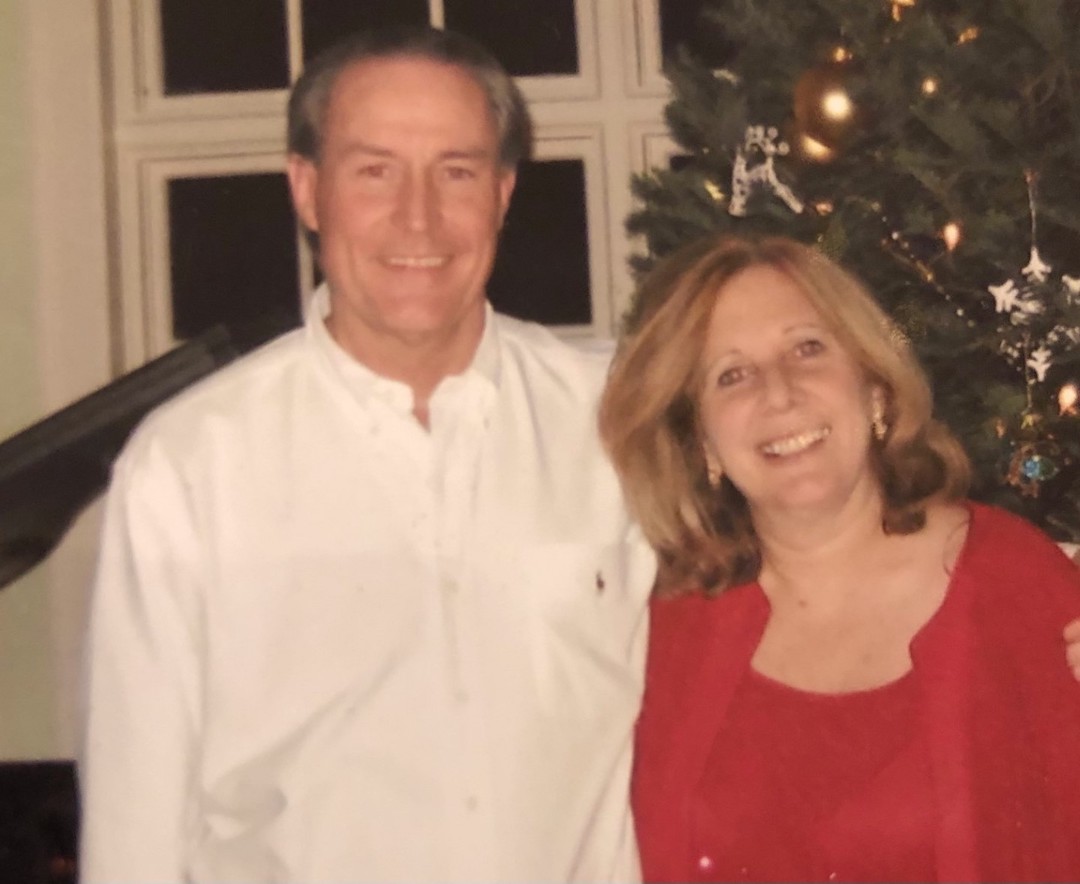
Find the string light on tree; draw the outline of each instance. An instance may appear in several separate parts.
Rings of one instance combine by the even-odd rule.
[[[1057,400],[1059,408],[1059,414],[1063,416],[1077,416],[1079,412],[1077,405],[1080,398],[1080,391],[1075,383],[1069,381],[1059,389]]]
[[[915,7],[915,0],[890,0],[892,19],[897,22],[901,21],[904,9]]]

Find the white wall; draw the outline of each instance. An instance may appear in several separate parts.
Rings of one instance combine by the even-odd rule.
[[[105,194],[105,150],[103,141],[98,0],[4,0],[0,5],[0,440],[107,382],[110,373]],[[95,529],[91,517],[83,520],[49,562],[0,592],[0,759],[69,757],[74,747],[73,709],[85,595],[85,576],[93,557]]]

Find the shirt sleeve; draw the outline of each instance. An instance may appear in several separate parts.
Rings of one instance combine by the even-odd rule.
[[[187,846],[197,835],[195,828],[195,766],[200,736],[199,611],[203,564],[191,505],[181,477],[160,448],[151,441],[125,452],[117,463],[107,499],[98,571],[91,599],[83,691],[83,729],[78,761],[82,814],[80,845],[81,880],[86,884],[185,880]]]

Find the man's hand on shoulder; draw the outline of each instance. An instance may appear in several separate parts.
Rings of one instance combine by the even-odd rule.
[[[1067,645],[1066,649],[1067,661],[1075,677],[1080,681],[1080,618],[1071,622],[1065,627],[1064,636]]]

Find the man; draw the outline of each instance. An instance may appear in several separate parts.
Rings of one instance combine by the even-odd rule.
[[[326,284],[317,292],[304,328],[279,339],[158,409],[135,434],[115,467],[91,616],[85,742],[81,758],[83,882],[633,880],[639,871],[627,798],[632,731],[640,698],[646,599],[654,576],[653,556],[631,527],[595,433],[594,408],[606,371],[606,354],[575,351],[541,328],[493,314],[483,292],[530,128],[524,102],[508,75],[482,49],[457,34],[427,29],[360,36],[311,64],[290,100],[288,174],[297,215],[314,236]]]

